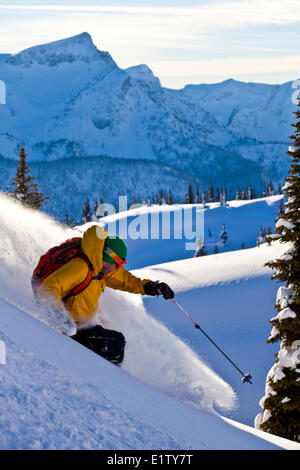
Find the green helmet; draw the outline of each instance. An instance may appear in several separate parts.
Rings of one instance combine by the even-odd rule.
[[[118,264],[122,264],[117,260],[113,258],[114,254],[116,254],[123,262],[126,261],[127,253],[127,247],[125,243],[122,239],[117,236],[113,236],[115,237],[106,237],[103,252],[103,261],[113,264],[115,263]]]

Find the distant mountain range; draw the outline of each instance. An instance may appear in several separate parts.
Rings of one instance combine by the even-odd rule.
[[[162,188],[171,190],[180,203],[189,182],[199,185],[201,191],[207,190],[211,180],[215,186],[226,184],[229,191],[234,191],[237,186],[253,185],[259,194],[269,179],[275,184],[281,183],[286,176],[289,163],[286,153],[296,106],[292,102],[291,82],[280,85],[245,83],[230,79],[218,84],[188,85],[180,91],[162,87],[159,80],[145,64],[122,70],[108,53],[99,51],[87,32],[73,37],[27,49],[17,54],[0,54],[0,79],[6,83],[6,104],[0,105],[0,161],[1,167],[0,184],[4,190],[8,188],[16,167],[15,161],[21,145],[25,145],[31,170],[38,178],[38,184],[44,193],[51,196],[47,210],[56,215],[67,211],[78,218],[85,197],[102,197],[108,202],[115,203],[119,194],[127,194],[129,198],[146,199]]]

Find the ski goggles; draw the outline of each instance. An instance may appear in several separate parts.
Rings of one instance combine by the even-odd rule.
[[[111,257],[113,259],[117,266],[117,268],[119,268],[125,265],[127,262],[126,260],[120,257],[112,250],[108,247],[105,247],[104,251],[105,251],[107,255]]]

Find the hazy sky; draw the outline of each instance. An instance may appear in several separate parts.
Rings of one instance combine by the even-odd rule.
[[[150,0],[146,1],[124,0],[82,1],[76,0],[48,1],[0,0],[0,53],[15,53],[28,47],[72,36],[85,31],[90,33],[97,48],[109,52],[120,67],[124,68],[143,63],[147,64],[160,79],[164,87],[180,88],[189,83],[214,83],[230,78],[248,81],[279,83],[300,78],[300,0]]]

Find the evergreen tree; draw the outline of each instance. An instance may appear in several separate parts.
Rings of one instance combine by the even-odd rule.
[[[276,219],[275,218],[276,222],[281,218],[284,217],[284,204],[283,200],[281,200]]]
[[[224,246],[227,243],[228,239],[228,235],[226,230],[225,223],[223,223],[222,228],[220,235],[220,241]]]
[[[90,206],[89,198],[87,197],[83,205],[82,212],[82,223],[86,223],[91,221],[92,219],[91,207]]]
[[[202,194],[202,203],[205,207],[205,205],[208,201],[208,197],[207,192],[204,191]]]
[[[227,194],[226,186],[224,185],[221,190],[220,199],[220,205],[222,206],[226,206]]]
[[[199,186],[197,183],[196,188],[196,192],[195,201],[198,205],[201,201],[200,194]]]
[[[265,243],[266,239],[266,231],[261,225],[260,229],[257,239],[257,246],[260,246],[260,244]]]
[[[68,213],[66,211],[64,222],[65,225],[70,226],[70,221]]]
[[[28,206],[34,209],[40,209],[44,202],[49,199],[49,196],[45,197],[43,195],[38,189],[38,185],[32,182],[37,178],[30,175],[30,169],[26,161],[27,154],[25,148],[22,146],[20,150],[19,157],[18,165],[15,176],[13,179],[12,184],[15,188],[11,195],[16,199]]]
[[[192,204],[194,203],[194,199],[193,186],[191,182],[188,187],[188,191],[186,195],[185,194],[184,203],[187,204]]]
[[[162,188],[161,188],[158,193],[156,199],[156,204],[160,205],[165,204],[166,200],[165,202],[164,192]]]
[[[269,180],[267,187],[267,195],[269,196],[274,195],[274,188],[273,184],[271,180]]]
[[[248,188],[247,193],[247,198],[248,200],[255,199],[256,197],[256,193],[254,188],[250,185]]]
[[[208,202],[214,202],[214,191],[212,182],[210,182],[209,191]]]
[[[208,254],[204,245],[200,250],[197,250],[194,256],[195,257],[207,256]]]
[[[169,187],[169,190],[168,195],[166,199],[166,203],[170,205],[174,204],[174,198],[171,190]]]
[[[200,237],[197,241],[197,246],[196,250],[194,254],[194,257],[206,256],[208,254],[201,238]]]
[[[291,126],[295,127],[295,133],[290,137],[293,141],[293,145],[287,153],[292,159],[289,174],[282,189],[288,201],[284,204],[285,212],[275,225],[280,234],[280,242],[288,244],[288,251],[282,257],[266,264],[275,271],[271,279],[276,279],[285,285],[280,287],[277,294],[276,307],[278,315],[271,319],[272,329],[267,343],[281,342],[280,350],[275,363],[267,375],[265,397],[259,402],[263,410],[263,415],[258,415],[255,423],[256,427],[288,439],[300,442],[300,350],[300,218],[300,100],[296,112],[297,122]]]
[[[239,186],[237,186],[236,194],[235,199],[237,200],[241,199],[241,192]]]
[[[97,209],[99,205],[98,199],[96,196],[94,203],[93,214],[95,219],[97,219]]]

